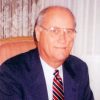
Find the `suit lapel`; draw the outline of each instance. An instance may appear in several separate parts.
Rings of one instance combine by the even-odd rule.
[[[63,69],[64,83],[64,100],[78,100],[78,96],[76,95],[78,95],[77,91],[78,89],[78,85],[75,81],[75,80],[72,75],[71,75],[69,71],[71,70],[67,70],[73,66],[74,65],[69,64],[69,63],[68,61],[65,65],[64,63]]]
[[[35,91],[33,91],[35,95],[34,96],[35,100],[48,100],[48,97],[46,85],[44,77],[42,70],[39,74],[39,75],[36,80],[34,86],[35,90],[34,88]]]
[[[32,62],[32,64],[31,64],[33,69],[32,70],[32,75],[31,76],[33,81],[31,83],[31,88],[32,86],[31,90],[32,98],[34,98],[36,100],[48,100],[48,97],[46,85],[44,76],[43,71],[39,57],[37,49],[36,52]]]

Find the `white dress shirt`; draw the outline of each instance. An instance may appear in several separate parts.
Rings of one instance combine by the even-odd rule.
[[[53,96],[52,88],[54,75],[53,75],[56,69],[49,65],[40,57],[41,62],[44,74],[45,78],[46,84],[48,95],[49,100],[52,100],[52,94]],[[63,82],[63,72],[62,65],[58,67],[57,70],[59,70],[59,74],[62,79]]]

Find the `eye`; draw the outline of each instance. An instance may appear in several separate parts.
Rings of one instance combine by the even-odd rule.
[[[54,33],[58,33],[59,30],[56,28],[52,28],[51,27],[50,32]]]
[[[66,32],[67,34],[71,35],[77,32],[75,31],[77,30],[71,29],[67,29]]]
[[[69,29],[67,29],[67,34],[72,34],[73,32],[73,30]]]

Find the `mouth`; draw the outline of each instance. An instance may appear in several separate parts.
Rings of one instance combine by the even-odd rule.
[[[54,48],[61,49],[66,49],[66,47],[64,46],[60,47],[56,47]]]

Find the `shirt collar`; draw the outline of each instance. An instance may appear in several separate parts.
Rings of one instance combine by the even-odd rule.
[[[62,65],[60,66],[56,69],[49,65],[40,57],[40,59],[44,73],[48,73],[50,75],[54,75],[52,74],[56,71],[54,70],[59,70],[59,73],[62,79],[63,79],[63,74]]]

